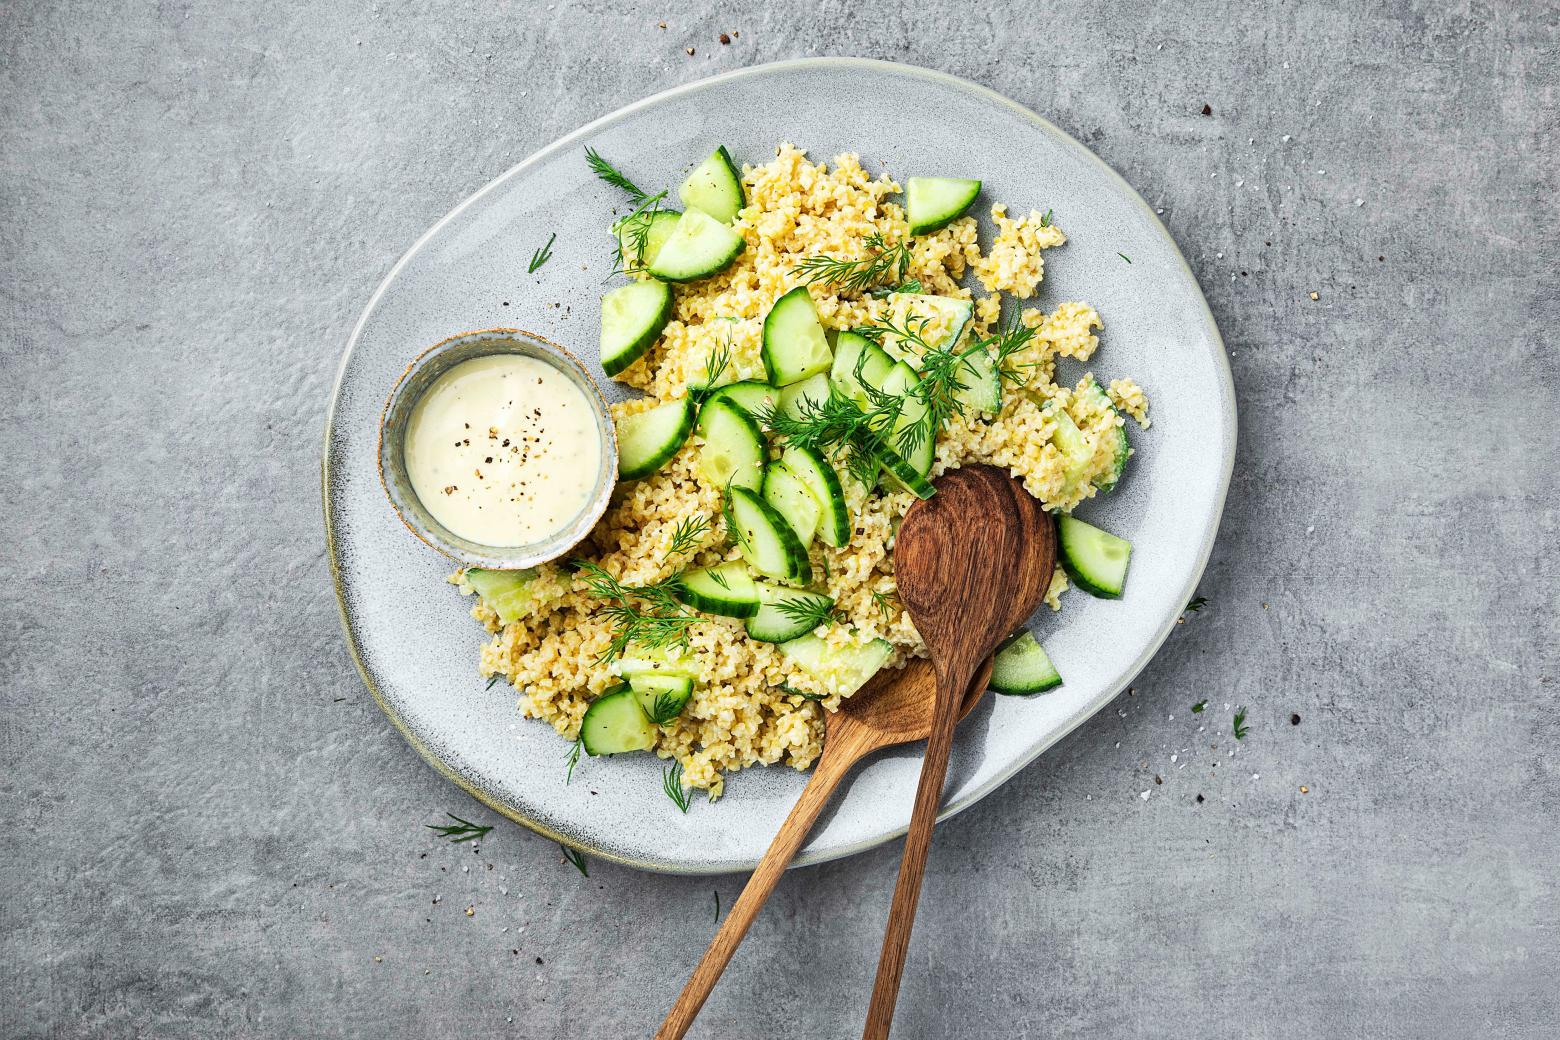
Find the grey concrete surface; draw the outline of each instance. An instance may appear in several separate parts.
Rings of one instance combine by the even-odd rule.
[[[1034,107],[1094,148],[1158,207],[1200,276],[1230,346],[1241,409],[1241,452],[1223,529],[1195,612],[1123,698],[980,806],[938,831],[896,1037],[1554,1037],[1560,952],[1559,497],[1560,335],[1560,9],[1553,3],[1122,2],[633,4],[168,3],[8,3],[0,14],[0,485],[8,543],[0,554],[0,929],[0,1034],[9,1037],[647,1037],[744,879],[676,880],[596,864],[584,879],[545,840],[502,822],[480,845],[447,845],[423,828],[447,812],[500,823],[434,774],[379,716],[345,653],[325,563],[317,480],[323,419],[340,350],[364,300],[405,246],[460,199],[544,142],[654,90],[741,65],[822,52],[887,57],[964,75]],[[896,863],[894,847],[788,876],[713,998],[696,1037],[857,1036]],[[1245,741],[1228,732],[1239,705],[1250,709]]]

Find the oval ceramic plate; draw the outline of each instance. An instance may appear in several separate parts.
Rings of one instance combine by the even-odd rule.
[[[412,356],[461,330],[515,325],[574,349],[597,375],[598,301],[612,265],[608,224],[625,200],[588,170],[583,149],[592,145],[641,185],[672,186],[721,142],[739,162],[761,164],[787,139],[820,160],[855,151],[872,173],[981,177],[982,242],[990,242],[989,204],[1001,200],[1015,213],[1051,209],[1070,241],[1049,253],[1038,307],[1083,298],[1103,315],[1102,346],[1088,367],[1105,378],[1132,375],[1151,395],[1153,427],[1130,431],[1137,452],[1118,490],[1080,506],[1079,515],[1133,541],[1134,552],[1125,598],[1108,602],[1071,590],[1059,615],[1044,609],[1032,624],[1066,681],[1057,692],[1030,698],[989,696],[958,731],[945,814],[973,804],[1117,695],[1160,646],[1198,583],[1215,535],[1235,452],[1233,389],[1222,343],[1198,286],[1170,237],[1141,198],[1093,154],[1030,111],[980,86],[926,70],[860,59],[817,59],[761,66],[680,87],[608,115],[535,154],[471,197],[432,229],[399,261],[371,299],[347,347],[326,431],[323,489],[330,557],[349,643],[370,690],[396,726],[431,763],[480,800],[518,822],[598,856],[657,871],[712,874],[752,868],[807,780],[789,767],[755,768],[731,776],[724,799],[680,814],[661,791],[661,761],[646,755],[584,761],[565,785],[566,743],[546,724],[520,717],[508,687],[486,688],[475,668],[486,634],[468,615],[470,603],[444,581],[454,566],[407,533],[385,499],[377,473],[376,425],[387,395]],[[865,849],[904,833],[912,804],[921,751],[912,748],[874,758],[852,777],[797,861],[814,863]],[[526,274],[529,258],[556,231],[552,258],[535,276]],[[1076,381],[1083,367],[1063,360],[1058,382]]]

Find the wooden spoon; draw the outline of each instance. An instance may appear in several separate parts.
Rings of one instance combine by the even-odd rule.
[[[912,660],[903,670],[883,670],[836,711],[826,715],[824,749],[807,785],[656,1034],[654,1040],[682,1040],[751,925],[838,785],[857,762],[879,749],[925,740],[932,731],[937,684],[934,669],[927,660]],[[968,715],[983,694],[991,672],[989,660],[965,680],[966,692],[957,717]],[[1033,612],[1034,604],[1014,601],[1007,617],[1008,630],[1020,626]],[[1045,565],[1048,577],[1054,564],[1054,545]]]
[[[928,648],[937,679],[933,721],[862,1040],[885,1040],[889,1033],[946,773],[954,726],[971,680],[1001,640],[1036,609],[1052,578],[1056,553],[1054,524],[1038,502],[1004,471],[987,466],[970,466],[947,473],[935,482],[937,494],[912,506],[901,524],[894,552],[899,597]]]
[[[746,933],[838,785],[856,763],[876,750],[926,739],[932,729],[936,682],[934,670],[927,660],[913,660],[902,670],[883,670],[825,719],[825,746],[806,787],[733,906],[655,1036],[655,1040],[679,1040],[684,1037]],[[984,691],[990,672],[989,661],[969,686],[960,717],[973,708]]]

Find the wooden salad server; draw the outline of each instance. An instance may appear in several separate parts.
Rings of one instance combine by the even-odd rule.
[[[1015,479],[1002,470],[982,465],[952,470],[935,481],[936,495],[913,504],[901,523],[894,551],[897,592],[929,651],[936,677],[935,707],[916,797],[862,1040],[885,1040],[889,1034],[934,826],[940,806],[955,723],[961,715],[971,682],[1002,640],[1037,608],[1051,581],[1057,555],[1054,521]]]

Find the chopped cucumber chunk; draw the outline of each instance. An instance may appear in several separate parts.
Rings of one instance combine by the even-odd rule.
[[[841,331],[836,338],[835,355],[829,378],[832,384],[843,394],[865,410],[869,404],[869,398],[864,386],[879,387],[894,365],[894,360],[881,347],[855,332]]]
[[[783,516],[754,491],[747,487],[733,486],[730,491],[731,513],[737,529],[733,533],[742,554],[754,570],[768,577],[806,584],[813,577],[807,551]]]
[[[711,567],[692,570],[681,575],[677,595],[680,600],[697,610],[718,615],[745,619],[753,617],[759,610],[760,601],[757,586],[744,563],[734,561]]]
[[[1129,542],[1068,515],[1062,515],[1057,519],[1059,557],[1064,568],[1073,581],[1091,595],[1104,598],[1119,598],[1123,591],[1132,548]]]
[[[990,683],[990,689],[1002,694],[1021,695],[1043,692],[1061,685],[1063,680],[1032,633],[1025,630],[1007,642],[994,657]]]
[[[766,467],[762,492],[764,498],[788,523],[804,548],[810,545],[817,531],[822,509],[808,486],[781,460],[775,460]]]
[[[862,645],[832,646],[819,636],[808,634],[778,645],[780,652],[792,663],[833,693],[848,695],[859,689],[883,667],[893,655],[893,646],[884,639],[874,639]]]
[[[469,568],[464,572],[465,580],[487,606],[495,611],[501,624],[508,625],[527,615],[532,605],[531,587],[538,573],[534,568],[504,571]]]
[[[738,232],[698,209],[690,209],[682,214],[648,269],[649,273],[664,281],[687,282],[718,273],[734,261],[744,248],[746,242]]]
[[[802,637],[829,620],[834,603],[833,599],[823,594],[758,583],[761,605],[756,615],[746,622],[746,631],[752,639],[781,644]]]
[[[722,223],[730,224],[746,203],[740,171],[723,145],[718,148],[694,170],[679,188],[679,197],[686,206],[697,208]]]
[[[727,400],[741,408],[756,419],[768,408],[774,407],[778,399],[778,392],[775,387],[758,380],[743,380],[721,386],[711,392],[706,399],[706,405],[717,400]]]
[[[1096,481],[1096,487],[1103,493],[1109,493],[1119,483],[1132,451],[1121,414],[1099,383],[1091,376],[1088,385],[1082,393],[1116,418],[1118,423],[1106,435],[1113,447],[1113,460],[1111,470],[1102,478]]]
[[[778,401],[778,409],[782,414],[794,418],[802,418],[804,402],[811,402],[815,408],[827,401],[830,395],[830,382],[826,375],[819,373],[780,389]]]
[[[1056,426],[1050,441],[1066,459],[1064,478],[1067,487],[1072,488],[1082,482],[1093,458],[1093,445],[1064,408],[1060,407],[1054,400],[1047,402],[1046,411]]]
[[[678,211],[664,210],[650,210],[622,218],[612,224],[612,230],[617,239],[622,266],[629,271],[641,270],[653,263],[662,246],[672,233],[681,215]]]
[[[894,312],[903,316],[898,326],[919,337],[932,350],[953,350],[969,327],[973,314],[973,301],[949,297],[925,294],[896,294]],[[906,361],[919,370],[923,348],[917,343],[888,333],[882,337],[882,348],[896,359]]]
[[[694,687],[693,679],[681,675],[640,673],[630,678],[630,688],[648,722],[658,725],[668,724],[678,717],[690,698]]]
[[[819,535],[826,544],[841,548],[848,542],[851,532],[851,523],[841,481],[834,467],[814,448],[790,445],[784,449],[780,460],[811,492],[819,507]]]
[[[911,235],[923,235],[940,229],[964,214],[979,194],[983,182],[978,180],[932,177],[911,177],[907,183],[907,201],[906,212]]]
[[[603,296],[601,307],[600,356],[603,369],[608,376],[616,376],[644,354],[660,335],[671,315],[672,299],[670,287],[662,282],[650,280],[631,283],[611,290]]]
[[[638,479],[656,471],[674,456],[686,441],[693,424],[695,410],[690,399],[682,398],[616,420],[620,480]]]
[[[832,360],[830,348],[811,296],[806,286],[798,286],[779,298],[765,317],[761,354],[770,382],[777,386],[785,386],[828,371]]]
[[[757,423],[748,412],[730,400],[713,400],[706,403],[699,417],[699,431],[704,440],[700,453],[700,474],[710,485],[722,489],[730,485],[753,488],[761,487],[764,461],[764,440]]]
[[[634,644],[635,656],[618,658],[609,665],[609,672],[628,681],[638,674],[671,674],[684,675],[697,680],[701,678],[702,672],[696,659],[688,654],[680,645],[649,648],[642,648]]]
[[[619,686],[604,694],[589,705],[582,720],[580,734],[584,750],[591,756],[606,755],[652,748],[658,732],[646,715],[629,686]]]
[[[963,353],[963,363],[957,371],[957,380],[963,387],[954,393],[954,397],[967,409],[984,414],[998,414],[1002,406],[1002,381],[995,361],[986,347],[977,344]]]

